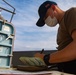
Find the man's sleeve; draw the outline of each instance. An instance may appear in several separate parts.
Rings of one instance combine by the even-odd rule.
[[[72,10],[70,10],[67,16],[66,22],[66,26],[69,33],[71,36],[72,32],[76,29],[76,8],[72,8]]]

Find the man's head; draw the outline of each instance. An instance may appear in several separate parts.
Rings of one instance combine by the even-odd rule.
[[[53,22],[55,20],[56,21],[56,18],[54,18],[54,20],[52,18],[51,20],[49,16],[48,18],[50,12],[50,15],[52,12],[51,18],[53,14],[51,7],[53,7],[53,6],[58,4],[52,1],[44,1],[46,2],[42,3],[38,10],[39,17],[40,17],[36,24],[37,26],[41,27],[45,25],[45,22],[48,22],[48,19],[50,19],[50,22],[52,20]],[[52,11],[49,11],[50,10]]]

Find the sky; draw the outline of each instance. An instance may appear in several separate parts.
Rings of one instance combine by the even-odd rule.
[[[40,50],[44,48],[46,50],[56,50],[57,44],[56,42],[57,38],[57,31],[59,26],[58,23],[56,27],[49,27],[46,25],[43,27],[38,27],[37,28],[36,23],[39,17],[38,14],[38,8],[40,5],[41,4],[45,1],[47,0],[5,0],[9,3],[14,7],[15,7],[16,11],[14,12],[16,13],[13,18],[12,23],[14,26],[16,31],[15,34],[14,47],[14,51],[35,51]],[[55,1],[61,9],[65,11],[72,7],[76,7],[76,0],[53,0],[51,1]],[[11,17],[11,14],[2,10],[1,14],[3,17],[9,21]],[[0,7],[3,7],[9,10],[13,11],[14,10],[7,5],[1,0],[0,1]]]

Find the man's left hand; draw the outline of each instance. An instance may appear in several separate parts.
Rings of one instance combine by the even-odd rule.
[[[42,59],[43,59],[45,54],[37,53],[33,56],[41,58]]]

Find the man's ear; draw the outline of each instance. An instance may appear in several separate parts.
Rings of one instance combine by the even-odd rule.
[[[55,6],[54,3],[51,7],[53,11],[55,10]]]

